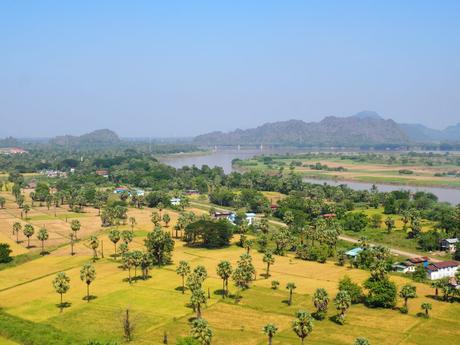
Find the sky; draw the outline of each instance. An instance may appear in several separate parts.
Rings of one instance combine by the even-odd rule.
[[[0,136],[45,137],[66,134],[80,134],[100,128],[110,128],[123,137],[160,137],[191,136],[212,131],[254,127],[264,123],[292,119],[318,121],[327,115],[348,116],[363,110],[375,110],[383,117],[406,123],[421,123],[438,129],[460,122],[460,1],[389,0],[381,1],[328,0],[308,1],[235,0],[229,1],[146,1],[92,1],[25,1],[5,0],[0,2]]]

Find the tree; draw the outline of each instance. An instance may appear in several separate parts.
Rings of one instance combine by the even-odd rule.
[[[305,338],[309,335],[310,335],[313,329],[313,319],[310,314],[306,311],[298,311],[296,314],[296,318],[292,323],[292,329],[301,340],[301,344],[303,345],[304,343]]]
[[[247,254],[242,254],[237,262],[237,266],[233,273],[232,277],[234,281],[236,286],[240,289],[245,289],[249,288],[249,283],[253,280],[255,273],[255,269],[253,265],[251,256]]]
[[[358,339],[357,337],[354,343],[354,345],[370,345],[369,341],[366,338],[362,337],[358,337]]]
[[[136,219],[135,217],[129,217],[129,221],[131,228],[131,233],[133,233],[134,226],[137,224]]]
[[[343,218],[343,226],[346,230],[350,230],[356,232],[360,232],[364,230],[368,224],[369,223],[368,216],[365,214],[361,212],[351,212],[346,214]]]
[[[348,276],[344,276],[339,282],[339,283],[338,287],[339,291],[345,291],[349,294],[351,299],[351,303],[354,304],[361,303],[363,300],[363,291],[361,287],[361,286],[356,283],[353,282]]]
[[[6,201],[5,197],[1,196],[0,197],[0,208],[1,208],[3,209],[5,205]],[[1,187],[0,189],[1,191]]]
[[[27,237],[28,241],[27,249],[28,248],[30,248],[30,237],[33,236],[34,232],[35,232],[34,227],[30,224],[26,224],[24,227],[23,232],[26,237]]]
[[[90,301],[89,288],[91,283],[95,280],[96,276],[96,271],[93,265],[89,263],[85,263],[87,264],[84,264],[80,271],[80,278],[87,286],[87,290],[86,299],[88,303]]]
[[[402,287],[399,293],[399,296],[404,299],[404,308],[402,311],[406,313],[407,313],[408,309],[408,299],[411,299],[416,297],[416,287],[412,285],[408,284],[407,284],[403,286]]]
[[[351,298],[347,291],[339,291],[336,296],[334,300],[334,304],[336,308],[340,313],[337,317],[337,322],[341,324],[345,323],[345,314],[351,305]]]
[[[271,281],[271,287],[273,290],[277,290],[279,288],[280,282],[276,280],[272,280],[274,281]]]
[[[431,287],[435,289],[435,296],[437,300],[439,293],[439,288],[440,290],[443,286],[444,282],[441,280],[435,280],[431,282]]]
[[[426,271],[424,266],[422,265],[418,265],[417,267],[416,265],[414,272],[412,273],[412,277],[415,281],[419,282],[423,282],[427,277],[427,271]]]
[[[425,315],[428,319],[429,315],[429,310],[433,309],[432,308],[432,305],[430,303],[426,302],[425,302],[421,304],[421,309],[425,311]]]
[[[201,318],[193,320],[191,328],[191,333],[192,337],[196,339],[201,345],[210,345],[211,343],[212,338],[213,334],[212,330],[209,328],[208,323],[207,321]]]
[[[265,277],[267,280],[270,275],[269,272],[271,264],[272,266],[275,262],[275,258],[271,252],[266,252],[263,257],[263,261],[266,265],[266,272]]]
[[[228,246],[233,235],[233,230],[234,226],[226,220],[220,220],[216,221],[201,219],[197,221],[189,224],[185,228],[185,233],[184,240],[190,245],[197,245],[197,244],[206,248],[220,248],[226,246]]]
[[[277,326],[269,323],[270,324],[266,324],[263,329],[264,334],[267,335],[268,339],[268,345],[272,345],[272,340],[278,330]]]
[[[13,260],[12,259],[10,256],[10,254],[12,253],[12,249],[11,251],[9,244],[5,243],[0,243],[0,263],[7,263]]]
[[[93,261],[95,261],[96,260],[98,256],[97,253],[97,249],[99,246],[99,241],[97,237],[98,236],[91,236],[90,239],[89,245],[93,252]]]
[[[134,238],[133,233],[127,230],[122,230],[120,234],[121,240],[128,245],[128,244],[132,242],[133,238]]]
[[[254,244],[254,240],[250,239],[248,239],[243,242],[243,246],[246,250],[246,253],[249,255],[251,249],[253,248]]]
[[[297,289],[295,283],[291,282],[288,282],[285,288],[289,290],[289,294],[288,305],[290,305],[292,304],[293,290]]]
[[[165,224],[165,227],[169,227],[169,222],[170,224],[171,219],[170,215],[168,213],[164,213],[162,219]]]
[[[13,234],[16,234],[16,243],[19,243],[19,233],[22,229],[22,224],[18,222],[15,222],[13,225]]]
[[[192,294],[190,299],[190,303],[193,307],[197,314],[196,313],[196,318],[199,319],[201,318],[201,307],[204,303],[205,305],[207,301],[206,295],[202,288],[197,288],[199,289],[194,289],[192,290]]]
[[[44,227],[42,227],[38,232],[37,237],[39,241],[40,239],[42,246],[41,255],[44,255],[45,253],[44,246],[44,242],[49,239],[49,234],[46,228]]]
[[[380,229],[382,220],[382,215],[379,213],[374,213],[376,214],[372,214],[370,218],[371,220],[371,226],[376,229]]]
[[[317,310],[315,314],[316,319],[323,320],[327,312],[329,301],[329,297],[327,291],[323,288],[317,288],[313,296],[313,303]]]
[[[153,211],[151,215],[151,220],[154,225],[154,226],[158,226],[160,224],[161,218],[158,212],[154,211]]]
[[[63,303],[63,294],[67,293],[70,288],[70,278],[63,272],[59,272],[54,279],[52,283],[55,290],[59,295],[60,293],[60,302],[59,306],[61,309],[61,313],[64,306]]]
[[[184,295],[185,291],[185,279],[190,272],[191,270],[190,266],[187,261],[181,260],[178,265],[176,269],[176,273],[182,278],[182,292]]]
[[[121,238],[120,231],[116,229],[112,229],[109,233],[108,236],[110,240],[114,245],[114,252],[115,258],[117,255],[117,244]]]
[[[127,342],[129,342],[133,339],[134,325],[134,324],[131,318],[130,319],[130,314],[129,309],[126,309],[123,315],[122,323],[123,329],[124,337]]]
[[[221,261],[217,266],[217,270],[216,270],[218,275],[222,280],[222,297],[225,298],[228,294],[228,281],[232,274],[232,267],[230,262],[228,261]]]
[[[141,265],[143,257],[143,253],[139,250],[133,250],[131,253],[132,264],[134,268],[134,278],[137,282],[138,277],[137,276],[137,268]]]
[[[23,207],[23,211],[25,214],[25,218],[27,221],[28,217],[28,214],[31,210],[31,206],[27,204],[24,204]]]
[[[77,232],[81,229],[81,224],[79,220],[77,219],[73,219],[71,222],[70,226],[72,231],[74,232],[74,236],[75,240],[78,240],[77,236]]]
[[[171,237],[169,233],[163,232],[160,227],[156,227],[152,232],[148,233],[147,237],[144,241],[147,249],[152,256],[153,262],[159,266],[161,266],[170,263],[172,252],[174,248],[174,242]]]
[[[391,233],[391,232],[395,227],[395,222],[393,218],[389,217],[388,216],[385,220],[385,224],[387,229],[387,233]]]
[[[396,285],[392,282],[386,277],[382,279],[376,279],[371,276],[368,280],[365,281],[364,286],[368,291],[368,295],[366,297],[366,304],[371,307],[392,308],[396,305],[397,290]]]

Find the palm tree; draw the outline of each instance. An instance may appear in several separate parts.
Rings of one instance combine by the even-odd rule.
[[[160,224],[161,218],[158,212],[154,211],[153,211],[151,216],[151,220],[155,227],[156,226]]]
[[[245,240],[243,244],[244,248],[246,249],[246,253],[249,254],[251,249],[253,248],[254,244],[254,240]]]
[[[41,227],[37,235],[38,240],[40,240],[42,244],[42,248],[41,255],[43,255],[45,254],[44,247],[44,241],[46,241],[49,237],[49,235],[47,230],[45,227]]]
[[[62,313],[63,303],[63,294],[65,294],[70,288],[70,278],[63,272],[59,272],[54,279],[52,283],[54,288],[56,292],[60,294],[60,304],[59,306]]]
[[[271,264],[272,266],[275,262],[275,258],[271,252],[267,251],[264,255],[263,258],[263,262],[266,263],[266,272],[265,277],[267,280],[270,275],[269,272]]]
[[[5,197],[1,196],[0,197],[0,208],[1,208],[3,209],[5,205],[6,201]],[[1,191],[1,187],[0,189]]]
[[[165,223],[165,227],[169,227],[169,224],[171,220],[170,215],[167,213],[165,213],[162,218],[163,222]]]
[[[77,233],[80,229],[81,228],[81,224],[79,220],[77,219],[73,219],[71,222],[70,226],[72,231],[74,232],[74,239],[77,240]]]
[[[74,239],[75,233],[72,231],[70,231],[69,235],[71,250],[71,255],[72,257],[75,253],[74,252]]]
[[[190,300],[191,305],[195,308],[197,315],[196,313],[196,318],[199,319],[201,318],[201,306],[206,303],[207,300],[206,295],[202,288],[198,288],[200,289],[196,289],[192,290],[192,294]]]
[[[317,310],[316,313],[316,318],[322,320],[320,319],[324,319],[324,317],[327,311],[329,302],[329,297],[327,291],[323,288],[317,288],[313,296],[313,302]]]
[[[89,290],[89,288],[90,284],[95,280],[96,276],[96,271],[93,265],[89,263],[85,263],[87,264],[84,264],[80,271],[80,278],[87,286],[87,290],[86,299],[88,303],[90,299]]]
[[[129,231],[125,230],[123,230],[120,234],[121,238],[124,243],[129,244],[133,239],[133,233]]]
[[[442,288],[443,284],[443,281],[441,280],[436,280],[431,283],[431,287],[435,289],[435,295],[437,299],[439,294],[439,289]]]
[[[428,319],[429,315],[429,310],[433,309],[432,308],[432,305],[429,303],[425,302],[421,304],[421,309],[425,311],[425,315]]]
[[[157,205],[157,208],[159,212],[159,216],[161,220],[162,217],[162,211],[164,208],[164,204],[161,202],[160,201]]]
[[[415,298],[416,296],[416,287],[412,285],[408,284],[405,284],[401,289],[399,293],[399,296],[404,299],[404,306],[407,310],[408,304],[408,302],[407,304],[409,298]]]
[[[34,232],[34,227],[30,224],[26,224],[24,227],[23,232],[24,234],[27,238],[28,239],[28,243],[27,248],[30,248],[30,237],[33,236]]]
[[[94,262],[97,258],[97,249],[99,246],[99,241],[97,237],[97,236],[92,235],[90,238],[89,246],[93,249],[93,260]]]
[[[31,206],[27,204],[24,204],[23,206],[23,210],[25,214],[25,218],[27,221],[28,217],[27,216],[31,209]]]
[[[357,337],[354,343],[354,345],[370,345],[369,341],[366,338],[362,337],[358,337],[358,339]]]
[[[268,345],[272,345],[272,340],[278,330],[277,326],[273,324],[266,324],[263,329],[264,334],[267,335],[268,339]]]
[[[271,287],[273,290],[277,290],[280,284],[280,282],[276,280],[272,280],[274,281],[271,281]]]
[[[293,290],[297,288],[296,287],[295,283],[291,282],[288,282],[286,286],[286,290],[287,289],[289,290],[289,294],[288,305],[291,305],[292,303]]]
[[[131,226],[131,232],[133,233],[134,226],[137,224],[136,219],[135,217],[129,217],[129,222]]]
[[[217,266],[217,272],[218,276],[222,279],[222,297],[225,298],[228,294],[228,281],[232,274],[233,270],[230,262],[228,261],[221,261]]]
[[[211,343],[212,338],[213,334],[211,329],[209,328],[208,323],[207,321],[201,318],[193,320],[191,328],[191,333],[192,337],[196,339],[201,345],[210,345]]]
[[[13,225],[13,234],[16,234],[16,242],[19,243],[19,237],[18,239],[19,233],[20,232],[22,228],[22,224],[18,222],[15,222]]]
[[[114,243],[114,252],[115,258],[117,255],[117,244],[121,237],[120,235],[120,231],[116,229],[112,229],[109,233],[108,236],[111,242]]]
[[[313,328],[313,319],[310,314],[306,311],[298,311],[296,314],[296,318],[292,323],[292,329],[301,340],[301,344],[303,345],[304,343],[305,338],[312,332]]]
[[[340,290],[337,294],[334,300],[334,302],[336,309],[341,312],[340,313],[337,318],[337,321],[341,324],[343,324],[345,320],[345,314],[346,312],[349,308],[351,304],[351,298],[348,292],[343,290]]]
[[[186,293],[185,292],[185,277],[189,274],[191,270],[190,266],[187,261],[181,260],[178,265],[176,269],[176,273],[182,277],[182,294]]]

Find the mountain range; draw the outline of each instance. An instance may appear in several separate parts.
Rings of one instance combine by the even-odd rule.
[[[89,133],[78,136],[68,135],[62,136],[58,136],[54,138],[50,139],[49,143],[53,145],[65,146],[68,145],[72,146],[89,145],[98,145],[115,144],[120,142],[119,136],[114,132],[108,129],[100,129]]]
[[[371,111],[362,111],[352,116],[346,117],[329,116],[318,122],[305,122],[301,120],[292,120],[269,123],[264,124],[256,128],[243,130],[239,129],[226,133],[218,131],[200,135],[194,138],[194,143],[200,145],[257,145],[264,144],[304,146],[341,146],[404,145],[418,143],[448,142],[460,142],[460,124],[441,130],[431,129],[419,124],[399,124],[390,119],[384,119],[375,112]]]

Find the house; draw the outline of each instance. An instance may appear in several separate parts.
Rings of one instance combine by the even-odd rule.
[[[179,206],[181,203],[181,198],[171,198],[170,201],[171,205],[175,206]]]
[[[109,173],[108,170],[96,170],[96,175],[101,176],[107,178],[109,177]]]
[[[456,251],[457,244],[459,241],[459,239],[457,238],[449,238],[447,239],[443,239],[441,242],[441,250],[443,250],[452,253]]]
[[[432,280],[440,279],[444,278],[449,277],[454,277],[458,269],[458,263],[455,261],[442,261],[444,262],[433,263],[429,264],[426,268],[427,273],[431,281]]]
[[[120,194],[126,192],[128,192],[128,188],[126,187],[117,187],[116,189],[115,187],[114,194]]]
[[[198,195],[200,194],[198,190],[192,189],[188,189],[190,190],[186,190],[185,193],[187,195]]]
[[[227,218],[233,214],[235,213],[231,212],[227,212],[225,211],[221,212],[217,211],[215,212],[214,213],[214,218],[218,219]]]
[[[412,263],[405,261],[407,262],[399,262],[392,265],[393,270],[397,272],[404,273],[408,273],[413,271],[413,269],[411,268],[415,267]]]
[[[135,189],[134,192],[136,195],[137,196],[143,196],[145,195],[145,191],[141,189]]]
[[[345,255],[350,259],[356,259],[356,258],[363,250],[363,248],[359,247],[357,247],[345,252]]]
[[[426,268],[430,263],[428,257],[416,257],[407,259],[404,264],[408,267],[408,271],[406,272],[415,272],[416,267],[421,265]]]
[[[254,224],[254,222],[256,215],[255,213],[245,213],[245,220],[247,221],[248,225],[250,225]],[[233,224],[235,224],[236,220],[236,214],[232,212],[226,218]]]
[[[336,217],[336,214],[334,213],[326,213],[328,214],[324,214],[321,216],[325,219],[332,219]]]

